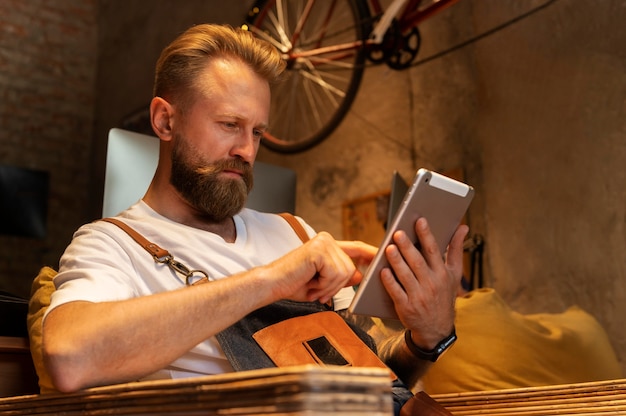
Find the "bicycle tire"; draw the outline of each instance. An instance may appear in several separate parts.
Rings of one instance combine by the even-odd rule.
[[[295,28],[308,0],[262,0],[255,3],[247,19],[248,28],[259,37],[268,40],[282,52],[287,62],[285,80],[272,88],[272,99],[268,129],[262,141],[265,147],[280,153],[295,153],[307,150],[323,141],[335,130],[351,107],[360,85],[366,60],[365,45],[351,50],[307,56],[295,55],[308,52],[315,48],[332,46],[349,42],[364,42],[371,31],[369,9],[364,0],[340,0],[311,2],[312,6],[299,35],[294,38]],[[334,9],[329,9],[334,3]]]

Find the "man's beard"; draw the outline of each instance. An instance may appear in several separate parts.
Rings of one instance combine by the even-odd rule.
[[[206,219],[212,222],[220,222],[237,214],[244,206],[248,195],[253,185],[253,172],[251,164],[239,158],[231,159],[224,159],[211,163],[205,163],[186,143],[182,137],[176,136],[171,158],[172,164],[172,169],[170,181],[184,199]],[[242,179],[220,178],[219,174],[225,170],[235,170],[242,173]]]

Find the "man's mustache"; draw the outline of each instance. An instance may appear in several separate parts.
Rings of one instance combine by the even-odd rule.
[[[220,160],[211,164],[210,165],[196,168],[195,172],[203,176],[214,176],[225,171],[234,171],[241,172],[242,178],[247,188],[248,192],[250,192],[254,184],[253,177],[253,168],[251,164],[241,159],[228,159],[224,160]]]
[[[199,167],[196,169],[197,173],[205,175],[211,175],[223,172],[223,171],[232,170],[242,172],[243,176],[252,175],[253,170],[251,164],[247,162],[240,159],[229,159],[227,160],[221,160],[207,166]]]

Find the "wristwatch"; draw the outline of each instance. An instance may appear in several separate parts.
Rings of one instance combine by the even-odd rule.
[[[429,361],[434,362],[457,340],[456,332],[454,326],[451,333],[437,344],[434,349],[430,350],[424,350],[416,345],[413,341],[411,337],[411,332],[408,328],[405,332],[405,342],[410,351],[418,358]]]

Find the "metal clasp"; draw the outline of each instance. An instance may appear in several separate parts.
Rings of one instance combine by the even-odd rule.
[[[195,269],[191,270],[185,265],[179,261],[175,260],[173,256],[168,254],[168,255],[161,258],[154,256],[155,261],[162,264],[166,264],[169,268],[185,277],[185,282],[187,286],[193,285],[192,278],[196,275],[200,275],[198,281],[205,279],[208,281],[209,275],[204,271]]]

